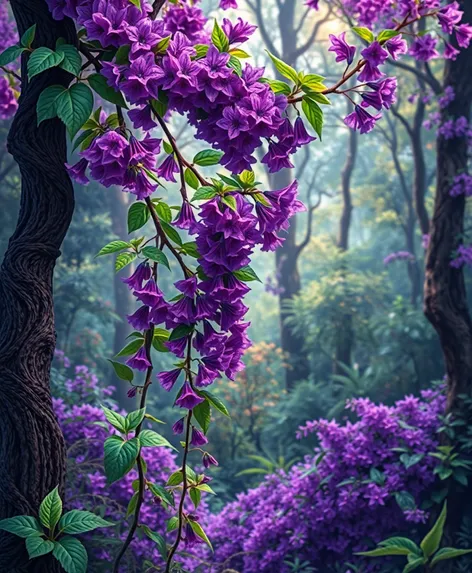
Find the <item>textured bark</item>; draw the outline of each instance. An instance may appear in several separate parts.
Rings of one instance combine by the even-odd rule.
[[[465,200],[463,196],[451,197],[449,193],[454,176],[467,169],[467,138],[454,138],[449,140],[439,137],[437,143],[437,185],[431,229],[430,244],[427,255],[425,283],[425,313],[439,335],[444,355],[448,384],[448,410],[460,409],[459,394],[472,394],[472,321],[468,309],[463,271],[450,266],[451,255],[457,248],[463,234],[464,224]],[[452,86],[456,95],[455,99],[443,113],[443,120],[447,118],[469,117],[472,94],[472,49],[463,50],[455,62],[447,60],[445,69],[444,86]],[[467,23],[472,21],[472,2],[468,1],[461,4],[466,13],[464,19]]]
[[[341,251],[346,252],[349,248],[349,233],[351,224],[353,207],[351,193],[351,184],[353,172],[355,168],[358,146],[358,136],[357,132],[353,130],[349,130],[349,143],[345,163],[341,175],[341,187],[343,206],[341,215],[337,242],[337,246]],[[339,364],[351,365],[352,350],[354,342],[353,319],[350,309],[349,296],[349,292],[346,292],[345,308],[348,310],[340,316],[339,324],[337,325],[336,338],[335,358],[333,366],[333,370],[335,374],[344,374]],[[352,107],[350,103],[348,105],[348,113],[352,112]],[[346,270],[343,262],[343,271]]]
[[[36,515],[42,499],[58,484],[63,492],[65,469],[65,446],[52,406],[49,381],[50,369],[55,343],[52,289],[53,270],[62,242],[71,220],[74,204],[72,185],[65,169],[66,151],[65,129],[58,120],[47,121],[37,128],[35,108],[38,96],[50,84],[67,84],[69,78],[64,72],[54,71],[39,75],[28,84],[24,60],[22,70],[23,83],[19,109],[13,122],[8,141],[8,149],[20,167],[22,181],[21,204],[17,227],[10,241],[0,272],[0,518],[23,514]],[[75,33],[71,21],[56,22],[51,19],[45,0],[11,0],[20,35],[33,24],[37,25],[35,46],[43,45],[54,48],[57,38],[62,37],[70,43],[74,42]],[[56,561],[49,556],[28,563],[24,540],[0,531],[0,572],[54,573],[61,570]]]
[[[132,299],[130,291],[123,282],[118,274],[114,273],[113,281],[114,285],[115,312],[122,320],[117,321],[115,325],[114,341],[113,343],[114,355],[122,349],[131,330],[128,323],[125,318],[127,314],[131,314],[132,304]],[[127,221],[128,196],[118,188],[114,188],[110,194],[110,213],[112,221],[113,232],[120,238],[126,237],[127,233],[126,219]],[[111,382],[116,388],[116,398],[120,406],[128,410],[131,402],[127,396],[128,384],[121,380],[113,373]]]

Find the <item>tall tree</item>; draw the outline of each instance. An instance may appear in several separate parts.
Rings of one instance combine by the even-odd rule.
[[[55,344],[52,286],[53,272],[63,239],[70,224],[74,207],[73,189],[64,164],[66,160],[65,128],[59,120],[48,121],[37,127],[36,104],[40,93],[50,84],[68,85],[69,75],[55,68],[28,81],[25,56],[22,63],[22,93],[19,107],[9,134],[8,149],[20,167],[22,183],[20,212],[16,229],[10,240],[0,272],[0,459],[0,518],[21,514],[35,515],[42,499],[58,484],[63,490],[65,470],[65,448],[62,435],[53,411],[49,382],[50,367]],[[54,48],[59,37],[74,45],[76,34],[71,20],[56,21],[52,19],[45,0],[10,0],[20,36],[33,24],[37,25],[35,45]],[[54,573],[61,570],[56,561],[49,557],[28,562],[22,539],[0,532],[0,570],[5,572],[20,571],[39,573]]]

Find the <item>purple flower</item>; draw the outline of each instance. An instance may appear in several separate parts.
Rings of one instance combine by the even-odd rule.
[[[178,216],[173,223],[178,228],[192,231],[196,223],[196,221],[192,206],[188,201],[184,201],[181,208]]]
[[[151,275],[151,270],[150,266],[146,263],[141,263],[136,269],[134,273],[129,277],[121,280],[132,290],[140,290],[144,281],[150,279]]]
[[[157,378],[161,385],[166,391],[171,391],[175,383],[183,370],[179,368],[171,371],[166,372],[162,372],[157,375]]]
[[[355,110],[344,119],[344,123],[349,127],[356,130],[359,130],[361,134],[367,133],[371,131],[374,127],[376,122],[381,118],[381,114],[375,115],[371,115],[364,109],[360,106],[356,105]]]
[[[439,54],[436,49],[437,40],[429,34],[425,34],[424,36],[417,37],[411,47],[409,52],[412,56],[421,61],[428,61],[439,56]]]
[[[150,328],[150,324],[149,307],[147,306],[141,306],[135,313],[131,315],[127,315],[128,322],[134,329],[140,331],[147,330]]]
[[[211,466],[217,466],[219,465],[217,460],[211,455],[209,453],[205,452],[202,457],[202,462],[205,468],[207,469]]]
[[[68,172],[72,179],[81,184],[85,185],[89,183],[89,180],[85,173],[89,163],[86,159],[82,159],[72,166],[66,163],[66,168]]]
[[[192,430],[191,445],[196,447],[200,447],[208,443],[208,440],[205,435],[201,431],[194,427],[192,427]]]
[[[176,182],[174,173],[179,173],[179,168],[173,154],[169,154],[157,170],[157,175],[163,178],[167,181]]]
[[[401,35],[397,35],[387,41],[384,45],[389,53],[393,60],[398,60],[400,55],[406,54],[408,50],[408,46],[407,42],[403,39]]]
[[[373,41],[368,47],[361,51],[361,54],[364,58],[366,62],[361,72],[358,77],[358,80],[362,82],[368,82],[376,80],[382,77],[383,73],[378,69],[380,65],[383,65],[389,54],[377,41]]]
[[[186,381],[178,397],[174,403],[181,408],[185,408],[191,410],[205,399],[197,395],[191,386],[188,381]]]
[[[128,390],[127,395],[128,398],[134,398],[136,396],[137,392],[137,387],[133,386]]]
[[[332,34],[329,35],[330,42],[330,46],[328,50],[334,52],[336,55],[336,62],[348,61],[347,62],[349,66],[353,62],[355,53],[357,48],[348,44],[345,39],[346,32],[342,32],[338,37]]]
[[[445,34],[452,34],[454,30],[455,25],[459,24],[462,18],[463,11],[459,10],[459,5],[457,1],[455,1],[439,10],[437,14],[438,21],[442,29]]]
[[[308,144],[316,139],[316,137],[311,136],[307,131],[305,127],[304,122],[300,116],[295,120],[294,129],[294,139],[293,146],[298,147]]]
[[[233,9],[237,9],[238,7],[237,1],[235,0],[220,0],[220,2],[219,7],[224,10]]]
[[[152,277],[143,287],[134,291],[133,294],[138,300],[149,307],[153,307],[162,300],[163,296],[161,292],[158,288],[154,279]]]
[[[229,20],[224,17],[222,27],[227,36],[229,40],[230,44],[237,43],[242,43],[246,42],[249,38],[255,31],[258,27],[245,22],[239,17],[237,22],[238,23],[234,24]]]
[[[145,371],[151,367],[151,362],[148,360],[146,348],[144,346],[139,349],[135,356],[132,357],[127,360],[126,363],[130,367],[139,371]]]
[[[186,296],[192,298],[194,297],[197,291],[197,279],[195,275],[190,278],[178,281],[173,285]]]
[[[445,42],[444,57],[446,59],[447,59],[455,61],[459,55],[460,51],[453,46],[449,42]]]
[[[472,26],[469,24],[461,24],[455,27],[455,34],[458,45],[462,48],[467,48],[469,45],[472,38]]]
[[[183,433],[184,432],[184,428],[185,418],[180,418],[180,419],[176,421],[172,427],[173,433],[177,435],[179,435]]]
[[[238,108],[230,107],[226,107],[223,111],[223,119],[220,119],[217,123],[217,125],[226,131],[228,135],[229,139],[233,139],[239,136],[242,131],[247,131],[249,128],[249,124],[247,118]]]

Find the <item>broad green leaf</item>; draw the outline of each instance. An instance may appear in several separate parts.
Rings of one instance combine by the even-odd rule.
[[[194,173],[190,168],[186,168],[184,175],[185,180],[188,185],[192,188],[196,190],[199,186],[199,181],[197,177]]]
[[[406,548],[391,546],[393,547],[379,547],[373,550],[365,552],[359,552],[355,554],[358,555],[369,557],[393,556],[396,555],[407,555],[411,552],[405,549]]]
[[[197,489],[193,487],[190,490],[189,494],[192,501],[196,510],[197,510],[201,500],[201,492]]]
[[[130,45],[123,45],[118,48],[118,49],[115,55],[115,61],[117,65],[125,65],[129,64],[129,55],[131,47]]]
[[[325,94],[308,91],[306,92],[310,99],[311,99],[320,104],[325,105],[331,105],[331,104],[330,100],[324,95]]]
[[[187,336],[193,331],[193,326],[186,325],[182,324],[182,325],[177,326],[172,332],[169,337],[169,341],[171,341],[178,340]]]
[[[299,83],[299,79],[298,74],[295,69],[290,66],[274,55],[267,51],[267,52],[271,59],[276,69],[282,76],[287,78],[293,81],[297,86]]]
[[[101,407],[104,413],[107,420],[114,428],[123,433],[127,432],[126,431],[126,424],[125,417],[118,413],[102,405]]]
[[[183,474],[181,470],[178,470],[175,472],[169,477],[166,485],[169,486],[176,486],[182,483],[183,479]]]
[[[379,543],[379,546],[384,547],[394,547],[403,548],[405,551],[404,555],[412,554],[422,555],[421,549],[411,540],[407,538],[401,537],[393,537]]]
[[[52,541],[44,539],[40,537],[27,537],[26,540],[26,547],[30,560],[47,554],[53,551],[54,547],[54,543]]]
[[[85,548],[79,540],[70,536],[65,536],[54,542],[53,556],[59,561],[66,573],[87,573],[88,556]]]
[[[115,271],[118,272],[124,268],[136,259],[137,255],[135,252],[123,252],[125,253],[120,253],[117,257],[115,263]]]
[[[26,48],[31,48],[33,42],[35,37],[36,31],[36,24],[34,24],[34,25],[27,29],[24,33],[21,38],[21,46],[25,47]]]
[[[212,187],[208,186],[203,186],[198,189],[197,189],[193,195],[192,200],[192,201],[203,200],[207,200],[211,199],[217,195],[218,193],[216,189]]]
[[[380,43],[385,42],[396,36],[400,34],[402,32],[395,30],[387,29],[380,32],[376,40]]]
[[[431,565],[434,567],[438,562],[455,558],[460,557],[464,555],[472,553],[472,549],[459,549],[447,547],[439,550],[434,556],[432,560]]]
[[[131,515],[135,513],[136,508],[139,497],[139,493],[137,492],[135,493],[134,493],[130,500],[127,508],[126,515],[127,518]]]
[[[323,117],[323,112],[317,103],[309,97],[305,96],[302,102],[302,108],[303,112],[311,125],[321,140],[322,139]]]
[[[200,425],[204,433],[206,434],[209,428],[211,420],[211,409],[209,401],[205,400],[196,406],[193,410],[193,415],[197,421]]]
[[[226,34],[223,30],[215,19],[214,27],[212,33],[211,39],[216,48],[221,52],[227,52],[229,49],[229,40]]]
[[[165,203],[161,201],[159,201],[155,206],[156,211],[160,219],[165,222],[170,223],[172,220],[172,212],[169,206]]]
[[[426,535],[422,541],[420,546],[424,553],[428,558],[436,552],[439,548],[442,537],[447,514],[447,500],[443,507],[440,515],[430,531]]]
[[[193,46],[196,52],[196,58],[199,59],[206,56],[207,53],[209,49],[209,45],[197,44]]]
[[[204,150],[196,154],[193,160],[193,163],[200,166],[211,166],[219,164],[220,159],[223,155],[223,152],[210,149]]]
[[[27,65],[28,77],[30,79],[46,70],[59,65],[64,58],[64,53],[56,52],[46,47],[40,47],[32,52],[29,57]]]
[[[182,246],[182,240],[178,232],[173,226],[168,223],[164,221],[161,221],[161,226],[167,236],[175,243],[180,246]]]
[[[154,496],[161,499],[171,506],[174,506],[175,504],[173,496],[163,487],[159,485],[155,484],[148,484],[149,489]]]
[[[125,426],[127,431],[135,430],[142,422],[144,418],[146,411],[145,407],[141,409],[128,413],[125,420]]]
[[[136,438],[126,441],[118,436],[111,436],[105,441],[104,448],[104,462],[105,472],[110,485],[120,479],[132,469],[136,461],[139,451],[139,440]]]
[[[130,207],[128,211],[128,233],[133,232],[141,228],[146,224],[149,219],[150,215],[149,210],[146,204],[142,202],[134,202]]]
[[[129,2],[141,10],[141,0],[128,0]]]
[[[59,494],[58,485],[43,499],[39,509],[39,517],[42,525],[52,532],[59,521],[62,514],[62,501]]]
[[[165,540],[161,535],[152,531],[149,527],[145,526],[141,526],[142,529],[147,537],[156,543],[159,552],[164,562],[167,558],[167,548]]]
[[[231,195],[226,195],[222,197],[222,202],[224,203],[230,208],[234,211],[237,212],[237,206],[235,197]]]
[[[168,447],[176,450],[168,440],[153,430],[146,429],[142,430],[139,436],[140,443],[142,447]]]
[[[240,48],[233,48],[228,52],[232,55],[238,58],[243,58],[243,59],[252,57],[249,54]]]
[[[177,517],[173,517],[169,519],[166,530],[167,532],[171,532],[177,529],[178,528],[179,520]]]
[[[402,573],[410,573],[425,563],[425,559],[421,557],[414,559],[407,564],[404,568]]]
[[[116,90],[108,85],[106,78],[98,73],[90,75],[87,79],[92,89],[101,97],[107,101],[124,108],[128,108],[126,102],[121,92]]]
[[[72,148],[72,152],[80,146],[81,146],[81,150],[88,148],[89,144],[98,136],[98,132],[93,129],[87,129],[80,134],[75,140]]]
[[[195,521],[189,521],[189,523],[195,534],[205,542],[210,548],[213,552],[213,548],[206,534],[199,523]]]
[[[133,370],[126,365],[110,360],[108,360],[112,365],[118,378],[130,382],[133,380],[134,376]]]
[[[192,241],[194,242],[188,242],[183,244],[182,247],[183,251],[188,255],[195,258],[199,258],[200,256],[197,246],[196,242]]]
[[[363,27],[353,27],[352,30],[362,39],[369,43],[373,42],[374,38],[374,33],[373,35],[372,31],[367,28]]]
[[[37,123],[38,125],[43,121],[57,117],[57,102],[60,96],[64,93],[65,89],[64,87],[57,85],[53,85],[43,90],[39,96],[36,109],[37,115]]]
[[[410,493],[405,491],[395,492],[395,499],[402,511],[412,510],[416,509],[416,503],[414,497]]]
[[[57,53],[63,53],[64,56],[62,61],[60,64],[60,68],[64,69],[75,76],[79,75],[81,70],[82,60],[80,54],[75,46],[68,44],[62,44],[56,48]]]
[[[153,50],[155,53],[160,55],[165,54],[170,44],[171,39],[170,35],[166,37],[159,41]]]
[[[253,269],[248,265],[236,271],[234,271],[233,274],[235,277],[244,282],[256,281],[261,282],[262,282]]]
[[[199,390],[199,394],[205,397],[210,403],[213,406],[221,413],[228,417],[230,417],[229,411],[223,402],[215,395],[207,391]]]
[[[231,55],[228,62],[228,66],[234,70],[238,76],[242,76],[242,65],[239,59],[235,56]]]
[[[71,139],[74,137],[87,120],[92,112],[93,108],[93,94],[89,87],[84,84],[76,83],[59,95],[56,103],[57,107],[57,115],[63,121],[66,126]]]
[[[120,251],[127,248],[131,247],[130,243],[121,240],[117,240],[111,242],[106,245],[100,250],[96,256],[97,257],[109,254]]]
[[[156,247],[145,247],[142,251],[143,255],[153,261],[165,265],[170,271],[170,266],[167,257],[161,250]]]
[[[138,339],[133,340],[122,349],[114,356],[119,357],[128,356],[136,354],[137,351],[143,346],[144,342],[145,341],[141,338],[136,338]]]
[[[113,526],[113,523],[105,520],[99,516],[87,511],[75,510],[71,510],[62,516],[58,528],[60,532],[67,534],[79,534],[95,530],[95,529]]]
[[[26,49],[22,47],[16,46],[18,45],[13,45],[3,51],[0,55],[0,66],[5,66],[11,63],[21,56],[22,53],[26,51]]]
[[[286,83],[282,81],[278,80],[273,80],[267,79],[266,81],[269,85],[272,90],[275,94],[279,94],[290,95],[292,91],[292,88]]]
[[[0,520],[0,530],[6,531],[22,538],[37,537],[44,533],[42,528],[38,520],[31,516],[26,516],[17,516]]]

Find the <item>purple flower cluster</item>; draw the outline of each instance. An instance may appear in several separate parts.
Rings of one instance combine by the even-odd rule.
[[[210,532],[217,562],[222,562],[233,555],[243,551],[242,562],[231,561],[237,570],[239,565],[246,573],[287,573],[290,567],[281,565],[289,556],[295,555],[321,570],[334,563],[352,562],[354,552],[366,549],[367,544],[409,529],[408,522],[426,521],[427,513],[411,506],[402,511],[395,498],[396,493],[408,491],[418,504],[434,480],[433,469],[437,461],[428,455],[439,443],[437,432],[444,405],[444,397],[437,392],[425,391],[421,399],[408,396],[391,407],[376,405],[366,399],[354,400],[347,405],[359,416],[358,422],[342,425],[324,420],[309,422],[299,430],[300,437],[316,431],[320,445],[314,456],[307,457],[304,463],[294,466],[288,474],[281,472],[267,477],[259,487],[242,494],[211,521]],[[406,467],[395,448],[403,448],[418,461]],[[322,452],[324,456],[316,467],[316,461]]]
[[[454,100],[455,99],[455,95],[454,88],[451,86],[447,86],[444,90],[444,92],[442,96],[438,99],[438,104],[440,108],[440,109],[444,109],[448,107]]]
[[[455,268],[460,268],[465,265],[472,266],[472,243],[467,245],[461,245],[459,246],[455,255],[451,262],[451,266]]]
[[[396,261],[400,260],[409,262],[413,262],[416,260],[414,255],[411,253],[407,251],[400,251],[389,254],[387,257],[384,258],[384,265],[387,266],[393,262]]]
[[[443,138],[449,140],[458,137],[462,137],[466,136],[470,137],[471,133],[468,120],[465,116],[461,116],[455,120],[453,119],[448,120],[443,123],[440,126],[437,131],[438,136],[442,136]]]
[[[0,71],[0,98],[0,120],[5,120],[11,118],[16,112],[18,105],[14,92],[10,83],[1,70]],[[0,52],[2,52],[8,47],[14,43],[16,35],[14,23],[10,18],[8,10],[8,2],[5,0],[0,0]]]
[[[462,195],[466,197],[472,196],[472,176],[466,173],[464,173],[454,177],[453,185],[449,193],[451,196],[456,197]]]

